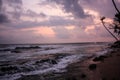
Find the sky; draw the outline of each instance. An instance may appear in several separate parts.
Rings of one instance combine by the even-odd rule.
[[[116,12],[115,8],[114,8],[111,0],[0,0],[0,44],[10,44],[29,43],[62,43],[91,42],[99,42],[114,41],[114,39],[104,28],[101,23],[100,18],[104,16],[106,17],[105,22],[108,27],[110,23],[111,25],[112,19],[113,19]],[[118,8],[120,8],[120,0],[115,0],[116,3]]]

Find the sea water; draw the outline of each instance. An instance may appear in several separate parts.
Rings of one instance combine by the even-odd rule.
[[[24,75],[33,75],[42,74],[50,72],[64,72],[66,71],[66,67],[70,64],[79,61],[85,60],[86,58],[95,56],[104,55],[106,52],[107,54],[108,47],[108,43],[70,43],[68,44],[18,44],[0,45],[0,80],[14,80],[19,78]]]

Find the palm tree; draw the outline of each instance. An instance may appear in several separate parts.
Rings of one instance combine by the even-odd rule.
[[[120,12],[116,5],[114,0],[112,0],[112,2],[117,12],[115,15],[113,26],[112,26],[114,30],[114,33],[118,33],[116,34],[120,35]],[[105,17],[103,17],[102,16],[101,21],[105,29],[118,41],[119,41],[119,37],[116,37],[106,26],[104,21]]]
[[[105,26],[104,22],[105,23],[104,21],[105,17],[103,17],[100,19],[104,27],[115,39],[117,42],[119,40],[113,33],[109,31],[109,29]]]
[[[116,5],[114,0],[112,0],[112,2],[117,12],[120,13],[120,12]]]
[[[118,9],[116,4],[114,0],[112,0],[112,2],[117,12],[115,15],[114,20],[114,28],[113,28],[115,33],[118,34],[118,38],[120,39],[120,35],[119,37],[120,33],[120,13],[119,9]]]

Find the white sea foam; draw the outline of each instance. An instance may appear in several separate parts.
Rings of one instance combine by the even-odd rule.
[[[80,55],[73,55],[65,57],[61,59],[60,60],[58,63],[59,64],[53,65],[53,66],[46,69],[41,70],[37,70],[28,72],[23,73],[25,72],[13,74],[12,75],[8,75],[4,76],[5,77],[0,79],[7,80],[14,80],[21,77],[21,75],[25,75],[23,76],[28,75],[33,75],[46,73],[51,72],[64,72],[66,67],[70,64],[76,62],[80,60],[82,60],[82,58],[88,57],[82,54],[78,54]],[[30,65],[29,63],[28,65],[32,67],[31,63]],[[89,54],[88,56],[90,56]]]
[[[32,69],[31,71],[26,71],[25,73],[25,71],[7,75],[7,74],[4,76],[0,76],[0,80],[14,80],[21,77],[21,75],[33,75],[46,73],[51,72],[63,72],[67,69],[64,69],[70,64],[84,59],[91,56],[95,55],[96,56],[103,55],[108,52],[106,51],[108,50],[103,49],[107,46],[101,45],[93,45],[89,44],[91,45],[81,45],[83,46],[79,45],[39,45],[39,47],[43,47],[42,48],[34,50],[30,50],[24,51],[21,53],[11,53],[5,52],[0,54],[1,55],[0,60],[1,61],[3,61],[7,59],[7,61],[12,61],[10,62],[20,59],[33,59],[29,61],[24,64],[20,65],[14,64],[15,65],[19,68],[24,67]],[[51,54],[53,55],[56,54],[58,53],[61,54],[65,53],[63,54],[69,53],[70,55],[65,56],[57,60],[56,59],[57,63],[57,64],[41,63],[37,65],[33,65],[35,62],[33,58],[35,57],[33,56],[37,57],[42,55]],[[45,48],[53,48],[51,49],[45,50]],[[2,55],[4,55],[6,56],[2,58]],[[24,45],[27,46],[29,45]]]
[[[104,51],[98,52],[96,52],[96,56],[106,55],[105,54],[109,51],[105,50]]]

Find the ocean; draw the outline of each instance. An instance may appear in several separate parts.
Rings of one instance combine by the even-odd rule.
[[[15,80],[20,78],[23,76],[30,75],[45,74],[53,72],[52,73],[58,72],[61,73],[66,71],[66,67],[70,64],[74,63],[78,61],[82,61],[86,59],[94,56],[98,56],[103,55],[109,51],[108,46],[109,43],[68,43],[64,44],[10,44],[0,45],[0,80]]]

